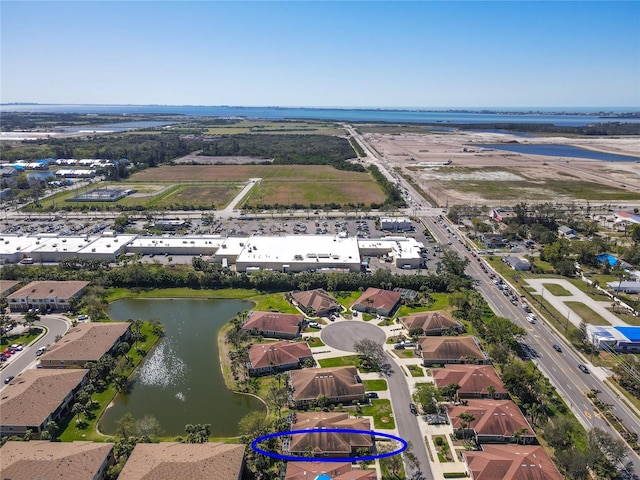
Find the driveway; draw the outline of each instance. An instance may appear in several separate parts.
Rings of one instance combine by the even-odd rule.
[[[353,348],[354,343],[365,338],[372,340],[381,345],[385,343],[386,339],[386,334],[382,329],[373,324],[361,321],[343,321],[328,325],[322,329],[321,338],[324,343],[329,346],[336,349],[348,352],[355,352]]]

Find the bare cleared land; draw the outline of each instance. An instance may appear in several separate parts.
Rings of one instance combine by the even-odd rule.
[[[523,201],[549,201],[640,202],[640,165],[634,162],[616,162],[514,153],[506,151],[486,149],[474,144],[485,144],[515,142],[522,144],[567,145],[619,155],[638,156],[639,137],[594,138],[530,137],[484,132],[439,131],[420,133],[364,133],[368,142],[396,168],[411,176],[418,185],[440,204],[463,204],[510,205]],[[453,162],[448,166],[424,166],[419,162],[448,162]]]

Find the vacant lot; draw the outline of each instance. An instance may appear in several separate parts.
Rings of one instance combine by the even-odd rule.
[[[263,178],[262,182],[254,188],[244,202],[245,206],[256,206],[262,204],[272,205],[277,204],[322,205],[327,203],[346,204],[367,204],[384,202],[385,197],[379,186],[368,173],[344,171],[329,166],[313,165],[302,166],[276,165],[181,165],[179,166],[164,166],[136,173],[130,180],[144,182],[188,182],[199,181],[222,182],[236,182],[245,181],[251,178]]]
[[[338,181],[342,182],[359,181],[373,181],[370,175],[366,173],[338,170],[330,166],[320,165],[236,165],[232,166],[222,165],[180,165],[178,166],[164,166],[144,170],[133,175],[129,180],[135,182],[191,182],[222,181],[246,181],[252,178],[261,178],[265,180],[290,181]]]

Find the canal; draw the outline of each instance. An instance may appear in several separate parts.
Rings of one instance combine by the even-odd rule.
[[[165,335],[132,376],[132,385],[127,394],[119,394],[104,414],[99,425],[100,431],[109,435],[115,434],[118,420],[129,411],[136,420],[151,416],[157,418],[162,430],[161,435],[170,436],[184,435],[185,424],[210,423],[213,436],[236,436],[238,421],[245,415],[256,410],[265,410],[264,404],[255,397],[231,393],[225,386],[221,371],[217,341],[217,335],[221,327],[238,313],[252,307],[251,302],[238,300],[152,299],[122,299],[111,304],[108,310],[109,317],[117,321],[132,319],[148,320],[154,318],[159,319],[165,330]]]

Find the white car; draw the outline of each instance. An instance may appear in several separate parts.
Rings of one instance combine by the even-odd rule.
[[[527,321],[532,324],[534,324],[536,322],[537,318],[534,314],[531,313],[527,315]]]

